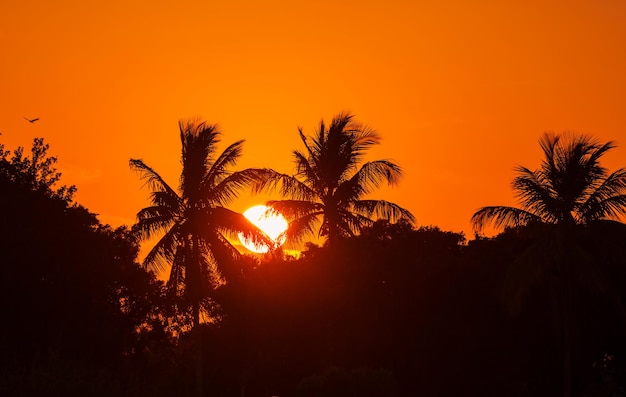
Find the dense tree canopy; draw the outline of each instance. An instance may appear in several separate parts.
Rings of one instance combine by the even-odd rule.
[[[11,153],[3,150],[0,159],[0,310],[5,320],[0,331],[0,389],[3,395],[55,395],[69,392],[86,395],[107,395],[121,385],[121,377],[107,385],[97,385],[129,365],[130,356],[137,357],[145,352],[150,342],[158,340],[165,346],[170,343],[163,320],[161,285],[152,274],[145,272],[136,261],[138,247],[125,228],[114,230],[100,223],[92,213],[71,200],[74,188],[56,187],[60,175],[54,167],[55,158],[47,155],[48,146],[40,139],[35,139],[31,156],[24,156],[22,147]]]

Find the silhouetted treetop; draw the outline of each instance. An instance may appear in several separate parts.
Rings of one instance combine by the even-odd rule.
[[[487,224],[493,224],[496,228],[525,225],[534,222],[550,224],[585,224],[598,219],[615,219],[626,213],[626,169],[621,168],[611,173],[599,163],[600,158],[616,145],[611,141],[603,143],[587,135],[571,135],[569,140],[564,140],[562,135],[547,133],[540,140],[544,158],[540,168],[534,171],[522,166],[516,168],[518,175],[513,181],[513,188],[522,207],[493,206],[481,207],[472,217],[472,223],[476,231],[481,231]]]
[[[170,267],[168,286],[175,296],[180,296],[180,308],[192,308],[194,325],[200,324],[200,309],[210,307],[210,293],[226,279],[237,276],[236,264],[240,254],[227,237],[241,232],[257,241],[269,244],[270,240],[242,215],[225,207],[233,200],[242,189],[256,179],[261,171],[253,170],[234,171],[230,168],[235,165],[242,153],[243,141],[238,141],[226,147],[221,153],[217,152],[221,134],[217,126],[196,120],[179,122],[182,169],[178,189],[172,187],[153,169],[141,160],[131,158],[130,167],[139,174],[151,190],[149,206],[140,210],[137,215],[137,222],[133,227],[134,233],[142,240],[160,237],[144,259],[144,265],[159,271]]]
[[[255,185],[255,191],[276,190],[286,199],[270,201],[269,205],[283,214],[289,219],[290,226],[287,232],[287,242],[295,243],[316,231],[330,243],[338,239],[353,236],[359,233],[363,227],[370,225],[377,219],[386,219],[392,222],[404,219],[413,224],[415,218],[409,211],[392,202],[364,198],[383,184],[396,185],[402,176],[401,166],[390,160],[376,160],[363,162],[365,153],[373,146],[380,143],[380,135],[372,129],[355,121],[352,115],[345,113],[339,113],[328,126],[322,119],[313,137],[306,136],[301,128],[299,134],[306,151],[293,150],[296,171],[295,175],[282,174],[272,171],[265,173],[261,182]]]
[[[56,157],[48,155],[49,144],[44,143],[44,138],[34,138],[30,157],[24,154],[24,148],[20,146],[12,152],[4,150],[4,145],[0,143],[0,177],[8,181],[18,184],[26,186],[33,190],[37,190],[48,192],[53,196],[70,203],[76,190],[76,186],[63,186],[56,188],[55,185],[60,181],[61,173],[56,170],[55,165],[57,161]]]

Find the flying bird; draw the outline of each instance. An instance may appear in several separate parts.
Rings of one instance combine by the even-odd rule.
[[[24,119],[31,123],[33,123],[39,120],[39,118],[27,119],[29,118],[24,117]]]

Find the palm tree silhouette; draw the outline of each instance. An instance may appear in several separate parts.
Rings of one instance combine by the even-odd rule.
[[[513,186],[522,208],[502,206],[489,206],[480,208],[471,218],[474,229],[479,232],[490,223],[497,228],[520,226],[535,222],[549,224],[585,224],[598,219],[616,219],[626,212],[626,169],[620,169],[610,174],[599,163],[599,158],[616,145],[611,141],[602,144],[586,135],[575,136],[567,143],[563,143],[561,136],[554,134],[545,134],[539,142],[545,157],[539,169],[534,171],[522,166],[517,167],[518,176],[513,180]]]
[[[161,236],[144,259],[144,265],[156,271],[161,271],[171,266],[168,284],[184,311],[191,306],[194,329],[200,324],[200,313],[208,304],[211,291],[222,282],[224,276],[234,275],[235,269],[229,268],[240,254],[227,238],[240,232],[257,242],[270,245],[271,240],[240,214],[225,208],[237,195],[240,190],[259,177],[260,170],[246,170],[235,172],[229,170],[241,155],[244,141],[240,140],[227,147],[221,154],[217,155],[217,145],[220,141],[221,133],[216,126],[195,120],[179,123],[182,152],[181,160],[182,170],[178,192],[174,189],[154,170],[141,160],[130,159],[131,169],[136,170],[151,190],[151,205],[139,211],[133,229],[140,240]]]
[[[332,245],[339,239],[358,234],[363,227],[371,225],[376,217],[393,221],[404,219],[414,223],[414,217],[409,211],[391,202],[380,200],[362,199],[385,182],[396,186],[402,174],[401,167],[389,160],[378,160],[361,163],[365,152],[372,146],[380,143],[381,138],[375,131],[354,121],[351,114],[341,113],[333,118],[329,126],[321,121],[314,137],[306,137],[301,127],[298,132],[307,152],[295,150],[293,154],[296,166],[296,174],[292,176],[269,170],[254,186],[254,192],[278,189],[281,195],[287,199],[270,201],[266,204],[289,218],[289,227],[286,233],[287,242],[296,243],[317,230],[320,237],[325,237],[327,244]]]
[[[551,302],[556,309],[555,319],[559,324],[563,356],[563,396],[571,396],[572,354],[571,348],[574,329],[574,303],[576,290],[582,288],[596,290],[613,299],[614,290],[598,262],[588,250],[589,235],[601,234],[611,220],[615,220],[626,213],[626,169],[621,168],[611,173],[599,164],[599,159],[616,145],[612,141],[601,143],[587,135],[571,135],[568,141],[563,140],[560,135],[547,133],[539,140],[544,156],[540,169],[534,171],[522,166],[517,167],[518,176],[513,180],[513,186],[522,208],[503,206],[486,206],[476,211],[471,219],[474,229],[478,233],[489,225],[499,228],[534,226],[531,230],[535,233],[535,243],[529,248],[511,265],[503,287],[506,299],[517,310],[523,294],[528,287],[539,282],[547,284]]]

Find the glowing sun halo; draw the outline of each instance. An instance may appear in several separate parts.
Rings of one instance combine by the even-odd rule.
[[[243,214],[246,218],[260,229],[278,245],[283,245],[285,238],[284,233],[288,227],[288,223],[281,214],[270,210],[266,205],[257,205],[246,210]],[[239,234],[239,240],[244,247],[253,252],[260,253],[265,253],[269,251],[269,247],[262,244],[258,245],[249,240],[245,239],[242,234]]]

